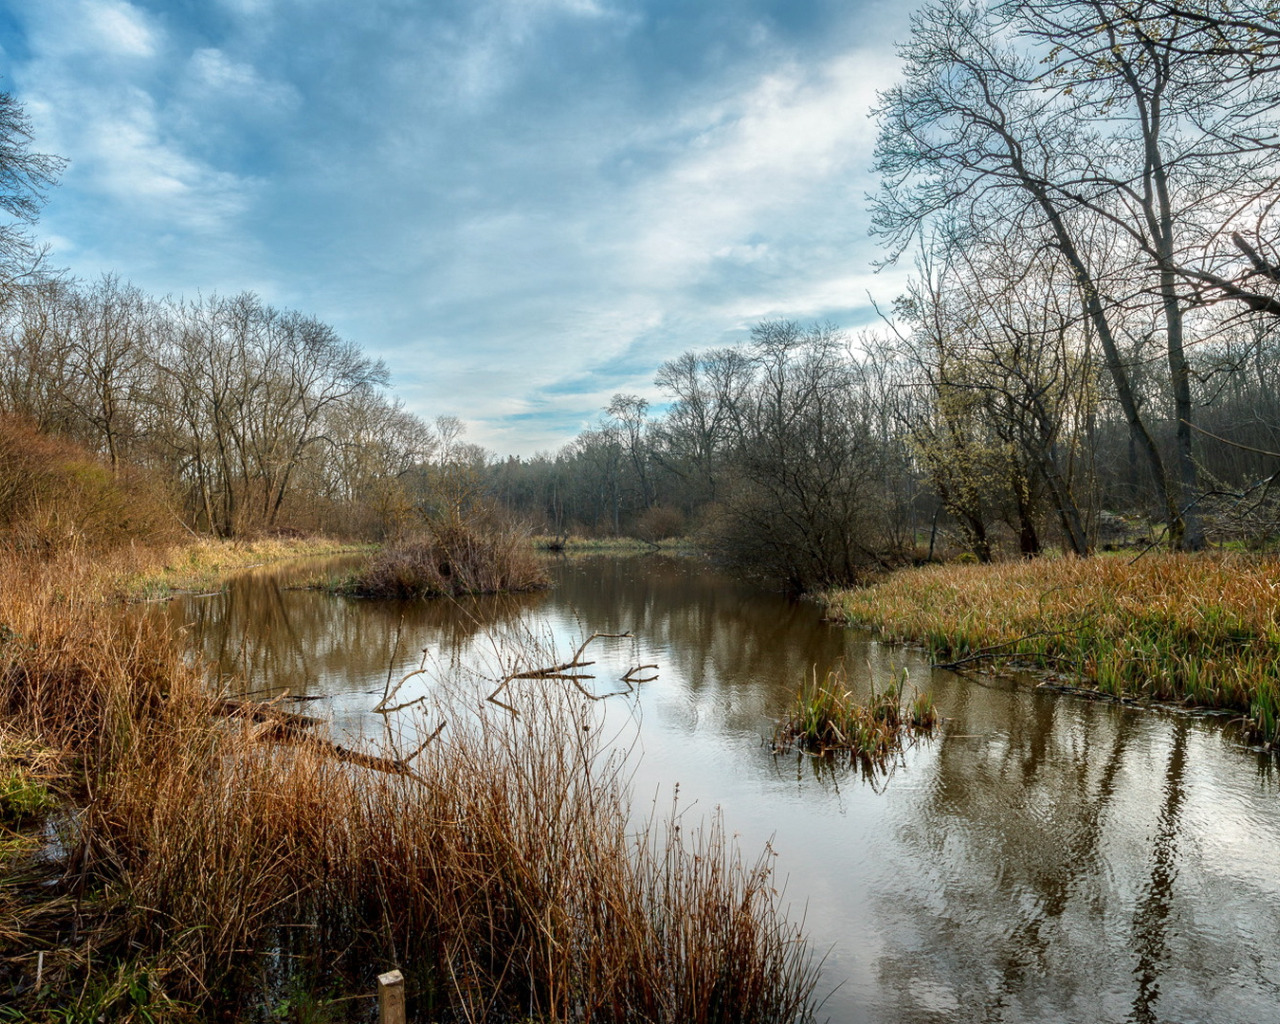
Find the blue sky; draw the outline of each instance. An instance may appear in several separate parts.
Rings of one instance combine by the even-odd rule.
[[[468,438],[504,454],[553,449],[596,420],[614,392],[660,399],[651,382],[658,365],[683,351],[738,341],[761,318],[829,319],[852,330],[874,319],[866,294],[886,301],[902,288],[900,275],[873,274],[866,206],[874,132],[867,110],[896,73],[893,42],[905,36],[910,3],[864,0],[697,2],[622,0],[0,0],[0,72],[35,124],[38,148],[71,161],[38,226],[59,264],[83,279],[111,270],[155,295],[255,291],[272,303],[317,315],[390,366],[396,392],[420,415],[455,414],[468,423]]]

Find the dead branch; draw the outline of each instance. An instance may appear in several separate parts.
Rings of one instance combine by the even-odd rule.
[[[321,719],[285,711],[275,705],[288,697],[287,691],[269,702],[252,701],[229,698],[221,698],[215,701],[211,709],[214,716],[229,717],[242,717],[258,723],[282,723],[298,729],[307,729],[322,724]]]
[[[288,712],[276,707],[274,702],[257,702],[222,698],[213,703],[212,713],[219,716],[244,718],[256,724],[251,734],[252,740],[284,743],[307,748],[341,761],[392,774],[411,775],[410,763],[435,739],[441,734],[447,723],[443,722],[406,758],[391,758],[366,753],[345,747],[331,740],[316,735],[310,730],[323,723],[320,719]],[[287,694],[282,694],[276,701],[287,698]]]
[[[596,662],[582,660],[588,646],[595,640],[605,638],[632,638],[631,630],[620,633],[595,632],[586,638],[569,661],[552,665],[509,674],[502,679],[494,690],[486,697],[487,701],[494,703],[516,715],[518,711],[515,707],[497,698],[514,680],[557,680],[571,682],[582,695],[594,701],[618,694],[594,695],[582,685],[581,681],[596,678],[578,670],[591,666]]]
[[[427,671],[426,664],[428,649],[423,647],[421,660],[418,667],[405,675],[395,684],[394,688],[390,688],[390,669],[388,674],[388,678],[383,697],[374,708],[373,712],[386,714],[410,706],[413,702],[395,707],[387,708],[387,703],[397,695],[399,691],[408,680]]]
[[[636,684],[650,682],[656,680],[658,677],[657,673],[658,665],[654,664],[632,666],[622,677],[622,681],[631,684]],[[641,678],[636,676],[636,672],[651,671],[655,674],[651,676]]]
[[[954,671],[963,666],[977,661],[993,659],[1009,656],[1004,650],[1023,641],[1040,637],[1075,634],[1076,630],[1040,630],[997,644],[983,648],[959,659],[949,662],[932,664],[930,668]],[[1078,664],[1075,659],[1045,654],[1033,654],[1024,656],[1065,663],[1074,666]]]

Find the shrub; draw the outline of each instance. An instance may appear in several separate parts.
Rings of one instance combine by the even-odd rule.
[[[685,533],[687,524],[684,515],[677,509],[661,505],[655,505],[641,514],[635,524],[636,535],[642,540],[652,543],[681,536]]]
[[[543,562],[535,553],[527,530],[495,514],[478,514],[469,519],[454,518],[430,523],[426,535],[404,539],[380,551],[367,566],[337,586],[340,591],[366,597],[401,598],[527,591],[547,586],[549,579]]]
[[[121,466],[114,472],[87,450],[71,441],[45,435],[15,417],[0,415],[0,542],[12,548],[50,554],[70,547],[101,551],[139,540],[161,542],[174,538],[179,528],[170,494],[155,476],[132,466]]]

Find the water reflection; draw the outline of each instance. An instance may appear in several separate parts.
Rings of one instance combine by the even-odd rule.
[[[340,696],[345,692],[365,693],[373,682],[383,680],[388,670],[402,671],[419,657],[419,648],[428,642],[447,655],[456,656],[489,631],[517,621],[540,598],[529,595],[503,595],[454,601],[365,601],[301,587],[302,583],[344,567],[345,562],[329,559],[291,563],[287,570],[260,570],[234,578],[220,594],[175,600],[167,613],[188,632],[193,645],[230,690],[273,696],[287,691],[294,696]]]
[[[1164,794],[1151,859],[1151,873],[1139,899],[1133,920],[1133,936],[1131,944],[1138,960],[1133,972],[1138,982],[1138,992],[1128,1019],[1136,1024],[1150,1024],[1158,1019],[1155,1010],[1160,991],[1159,978],[1169,958],[1169,930],[1176,862],[1179,815],[1184,796],[1183,784],[1187,739],[1187,725],[1182,721],[1176,726],[1165,775]]]
[[[572,560],[555,566],[556,588],[544,594],[466,602],[364,602],[281,588],[290,574],[257,574],[237,582],[224,596],[175,602],[166,611],[188,625],[193,642],[222,673],[245,672],[248,688],[326,696],[307,710],[331,715],[340,728],[360,731],[388,676],[416,666],[424,646],[443,670],[501,660],[492,637],[519,634],[569,653],[588,633],[634,631],[635,639],[592,647],[598,686],[609,690],[630,664],[657,662],[660,678],[602,712],[619,739],[641,751],[633,782],[640,801],[667,805],[672,784],[680,781],[683,805],[720,806],[749,851],[773,837],[791,897],[807,906],[807,929],[828,958],[824,979],[839,987],[824,1007],[834,1021],[920,1022],[1017,1021],[1229,1021],[1277,1019],[1280,1000],[1280,804],[1273,770],[1210,721],[1080,701],[1008,680],[972,680],[930,671],[916,653],[883,647],[820,621],[817,608],[734,584],[692,561],[649,558]],[[855,689],[891,679],[904,666],[947,718],[942,737],[906,750],[887,784],[873,789],[852,773],[825,771],[806,757],[775,758],[761,742],[805,675],[824,672],[843,660]]]

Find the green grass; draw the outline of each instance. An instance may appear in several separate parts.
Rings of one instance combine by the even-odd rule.
[[[11,768],[4,774],[0,775],[0,824],[12,827],[21,826],[51,810],[56,804],[54,796],[42,782],[21,769]]]
[[[867,701],[859,701],[849,688],[844,668],[829,673],[821,685],[816,678],[797,693],[790,714],[775,728],[774,749],[783,753],[795,747],[814,754],[843,753],[869,769],[883,770],[893,755],[918,737],[931,734],[939,720],[931,699],[927,694],[917,693],[908,701],[904,696],[907,675],[905,669],[897,682],[882,690],[873,689]]]
[[[1239,712],[1250,740],[1280,746],[1280,559],[1229,553],[1178,555],[1151,553],[1140,559],[1111,556],[1047,558],[991,565],[951,565],[902,570],[875,586],[826,594],[830,617],[875,630],[889,640],[923,643],[937,661],[996,665],[1012,659],[1076,674],[1082,682],[1117,697],[1150,699]]]

